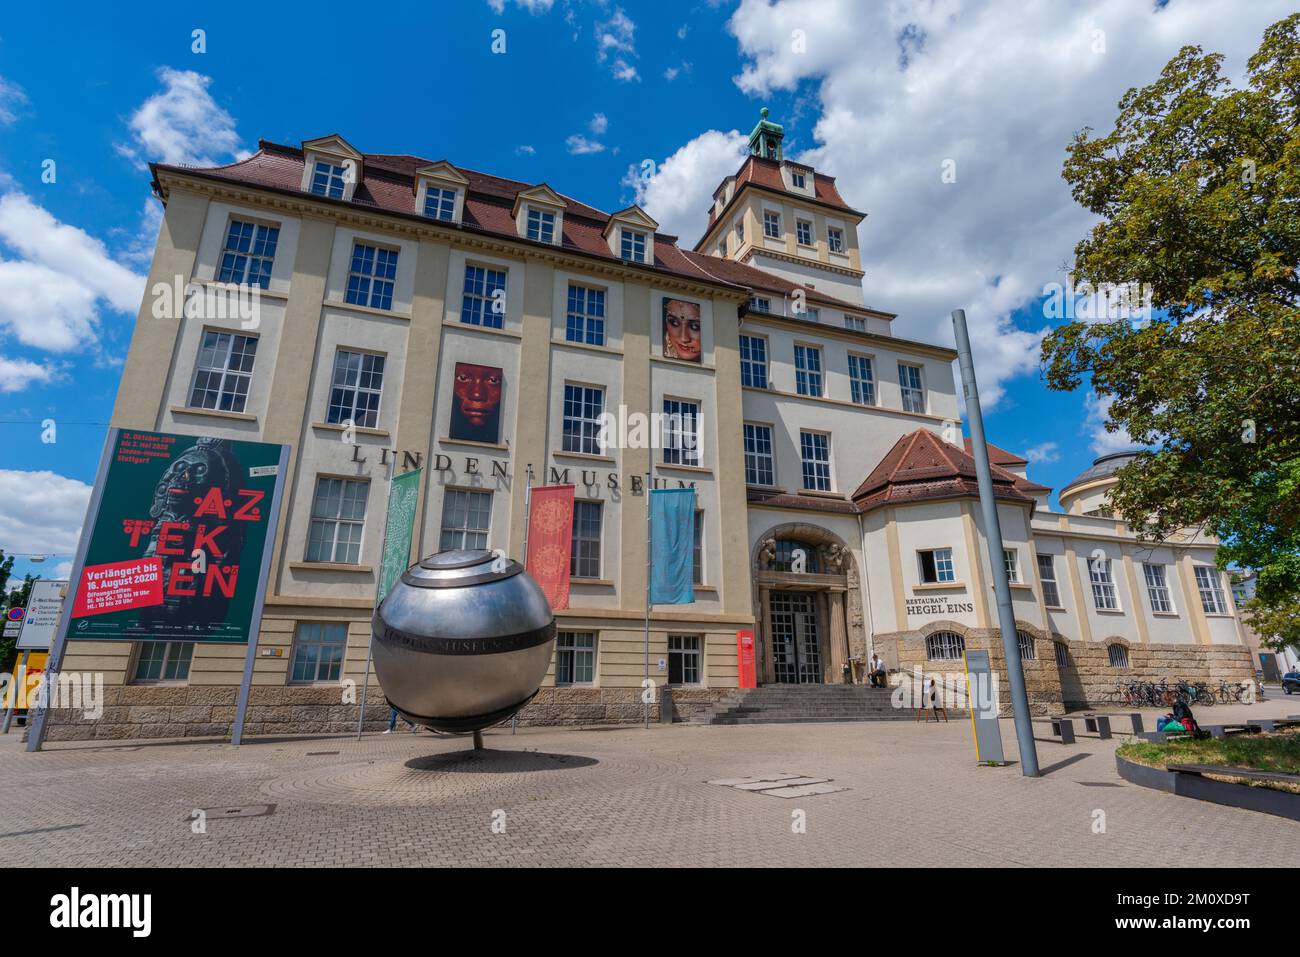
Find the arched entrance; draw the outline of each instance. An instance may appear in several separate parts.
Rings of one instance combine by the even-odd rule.
[[[836,534],[810,523],[786,523],[770,529],[755,541],[752,558],[755,616],[759,624],[756,653],[759,683],[827,683],[843,681],[845,665],[855,658],[860,662],[865,659],[865,640],[858,569],[850,549]]]

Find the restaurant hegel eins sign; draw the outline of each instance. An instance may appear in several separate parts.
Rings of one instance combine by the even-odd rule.
[[[111,452],[97,513],[88,517],[93,527],[76,587],[68,638],[87,640],[167,640],[246,643],[265,552],[274,535],[268,534],[282,446],[275,444],[122,429]]]

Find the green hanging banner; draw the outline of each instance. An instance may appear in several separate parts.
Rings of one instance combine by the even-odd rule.
[[[385,540],[383,549],[377,602],[382,602],[392,586],[410,565],[410,555],[418,498],[421,469],[414,469],[395,476],[390,483]]]

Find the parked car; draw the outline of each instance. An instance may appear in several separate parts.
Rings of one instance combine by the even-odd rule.
[[[1285,694],[1300,693],[1300,671],[1291,671],[1282,676],[1282,684]]]

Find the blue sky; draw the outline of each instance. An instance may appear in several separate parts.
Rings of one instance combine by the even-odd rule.
[[[684,4],[561,0],[386,4],[382,10],[323,0],[297,9],[283,4],[222,4],[187,13],[170,4],[137,10],[76,1],[60,8],[58,29],[40,4],[10,5],[0,29],[0,478],[0,547],[8,552],[70,553],[109,417],[161,210],[142,164],[154,158],[227,162],[263,138],[290,143],[336,131],[363,151],[411,153],[552,187],[606,210],[639,201],[687,246],[698,238],[712,188],[737,164],[740,145],[764,104],[787,129],[786,151],[837,177],[845,199],[870,215],[861,230],[868,304],[900,313],[896,335],[951,343],[948,310],[964,305],[971,317],[991,441],[1041,458],[1030,475],[1058,489],[1102,451],[1125,444],[1100,432],[1098,411],[1080,394],[1052,394],[1038,379],[1036,343],[1047,325],[1040,302],[1044,283],[1062,281],[1072,245],[1089,225],[1058,176],[1068,135],[1083,125],[1108,126],[1124,88],[1150,81],[1182,42],[1205,42],[1239,65],[1287,4],[1267,1],[1241,12],[1226,0],[1152,7],[1110,0],[1060,6],[978,3],[854,4],[844,0]],[[41,421],[57,422],[57,442],[41,442]],[[655,163],[653,180],[628,175],[648,159]],[[946,159],[959,171],[956,183],[940,180]],[[505,52],[493,52],[494,30],[504,30]],[[192,52],[194,30],[202,30],[206,51]],[[57,181],[42,182],[51,159]]]

